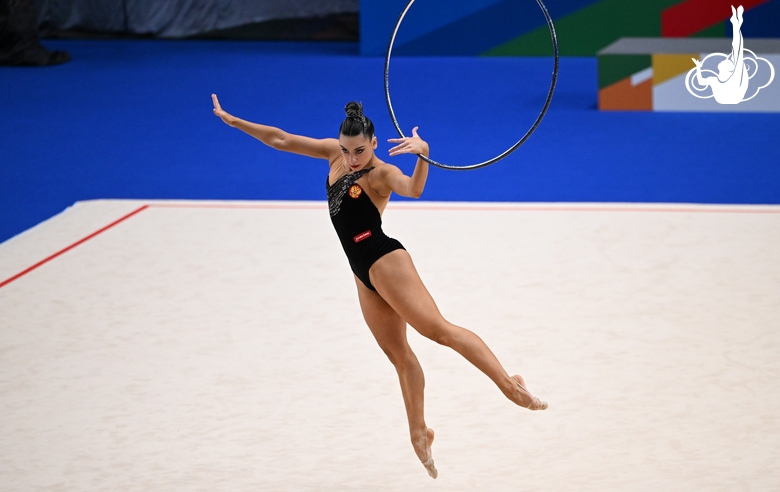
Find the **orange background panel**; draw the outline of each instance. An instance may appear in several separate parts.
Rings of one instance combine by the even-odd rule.
[[[628,77],[616,83],[599,90],[599,110],[629,110],[650,111],[653,109],[652,102],[652,95],[653,79],[649,79],[635,86],[631,84],[631,77]]]
[[[700,53],[694,53],[690,54],[652,54],[653,80],[653,85],[657,85],[688,71],[695,67],[692,58],[700,59]]]

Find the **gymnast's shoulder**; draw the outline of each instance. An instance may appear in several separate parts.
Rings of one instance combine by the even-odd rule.
[[[381,195],[388,196],[391,192],[395,192],[404,196],[408,196],[404,192],[407,182],[410,178],[403,173],[400,168],[392,164],[389,164],[382,161],[379,161],[374,164],[375,168],[369,175],[370,180],[369,183],[374,190]]]

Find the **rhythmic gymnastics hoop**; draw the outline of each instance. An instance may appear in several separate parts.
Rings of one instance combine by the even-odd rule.
[[[551,36],[554,52],[554,66],[550,88],[542,110],[534,123],[522,138],[511,147],[499,155],[489,160],[476,164],[460,166],[441,163],[433,160],[426,156],[418,154],[420,158],[431,164],[441,168],[453,170],[469,170],[484,167],[494,163],[506,157],[522,145],[536,129],[548,111],[557,81],[559,62],[559,54],[558,43],[553,22],[542,0],[536,0],[546,19]],[[396,23],[390,39],[385,59],[384,76],[385,95],[389,113],[396,130],[402,138],[406,138],[398,122],[392,106],[389,87],[389,67],[392,50],[398,30],[405,16],[415,0],[410,0],[400,15]]]

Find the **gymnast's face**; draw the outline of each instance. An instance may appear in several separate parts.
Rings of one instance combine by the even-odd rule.
[[[374,156],[374,151],[377,146],[377,140],[375,136],[369,139],[363,135],[349,136],[342,135],[339,136],[339,141],[346,166],[348,167],[350,172],[355,172],[360,170],[367,166]]]

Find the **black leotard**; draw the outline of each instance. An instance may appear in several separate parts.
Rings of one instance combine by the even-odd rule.
[[[344,175],[331,185],[326,177],[326,185],[331,219],[354,274],[370,289],[376,291],[369,278],[369,268],[380,258],[393,250],[404,249],[400,242],[385,235],[381,228],[381,217],[379,211],[359,184],[355,184],[356,180],[370,172],[375,167]]]

